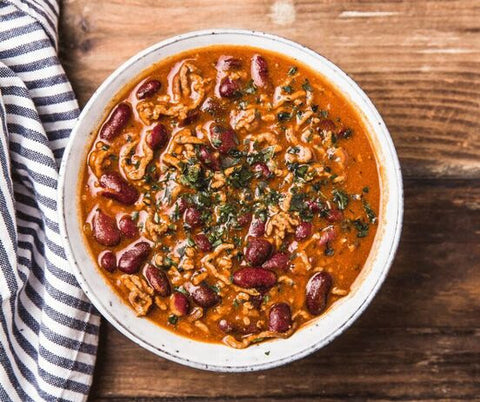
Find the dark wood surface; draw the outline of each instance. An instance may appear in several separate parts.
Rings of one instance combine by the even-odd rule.
[[[374,101],[389,127],[401,160],[405,187],[405,223],[400,247],[389,277],[371,305],[349,330],[327,347],[308,357],[281,368],[251,374],[220,374],[198,371],[161,359],[132,343],[107,323],[103,323],[91,400],[147,400],[158,398],[169,400],[343,400],[349,398],[379,400],[480,400],[480,2],[476,0],[452,1],[290,1],[286,0],[270,1],[247,0],[222,2],[207,0],[186,1],[120,0],[70,0],[64,2],[60,26],[62,59],[81,104],[85,103],[99,84],[121,63],[143,48],[177,33],[214,27],[230,27],[262,30],[282,35],[306,45],[325,55],[352,76]]]

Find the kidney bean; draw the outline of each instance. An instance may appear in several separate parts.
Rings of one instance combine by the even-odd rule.
[[[291,310],[289,305],[286,303],[275,303],[270,309],[268,317],[268,329],[271,331],[281,333],[288,331],[291,328],[292,324]]]
[[[275,285],[277,280],[276,274],[272,271],[263,268],[255,267],[246,267],[240,269],[234,273],[233,278],[233,283],[243,288],[254,288],[261,291],[265,291],[269,289]]]
[[[231,129],[227,129],[222,127],[218,125],[214,125],[210,126],[211,142],[214,148],[218,149],[219,153],[226,154],[237,147],[238,141],[235,132]]]
[[[315,213],[320,211],[321,209],[321,204],[316,200],[309,200],[305,201],[306,205],[310,210],[311,212]]]
[[[107,198],[114,199],[119,202],[126,205],[130,205],[134,204],[137,200],[139,195],[137,190],[124,179],[119,173],[116,172],[104,173],[99,180],[101,187],[105,189],[100,194]]]
[[[161,83],[157,80],[152,79],[154,80],[149,80],[143,83],[138,89],[136,93],[137,100],[138,99],[144,99],[150,97],[156,93],[157,92],[158,92],[161,87]]]
[[[198,233],[200,234],[195,235],[194,239],[195,243],[200,250],[204,252],[208,252],[212,250],[212,246],[207,236],[203,233]]]
[[[237,80],[233,80],[228,77],[224,77],[221,81],[219,87],[219,95],[224,98],[231,98],[237,96],[239,93],[240,86]]]
[[[257,162],[252,166],[253,170],[253,171],[257,173],[257,177],[262,178],[270,178],[272,174],[272,173],[266,164],[261,162]]]
[[[322,119],[318,124],[318,131],[329,131],[333,132],[334,131],[336,127],[333,121],[329,119]]]
[[[229,322],[225,319],[220,319],[222,320],[219,320],[217,325],[221,331],[228,334],[234,332],[234,326]]]
[[[341,221],[343,218],[343,213],[341,210],[334,208],[327,211],[326,218],[328,222],[332,223]]]
[[[128,249],[122,253],[118,262],[118,268],[123,272],[130,274],[136,273],[140,268],[142,264],[146,259],[150,253],[151,247],[148,242],[138,242]]]
[[[255,266],[259,266],[267,260],[270,255],[272,251],[272,245],[268,240],[264,239],[256,238],[252,238],[254,239],[250,239],[247,245],[245,253],[245,258],[251,265]]]
[[[198,156],[201,162],[206,166],[211,169],[215,171],[219,171],[221,167],[220,161],[219,159],[210,148],[205,146],[201,146],[198,152]]]
[[[159,123],[149,132],[147,133],[146,138],[146,142],[151,149],[155,150],[159,149],[163,147],[167,144],[169,139],[169,135],[165,125]]]
[[[93,235],[97,242],[105,246],[114,246],[120,243],[121,237],[120,232],[117,227],[116,220],[112,217],[104,213],[98,208],[92,220],[93,231]]]
[[[266,60],[261,56],[257,54],[252,57],[251,64],[251,75],[255,85],[258,87],[263,87],[267,84],[268,76],[268,66]]]
[[[185,198],[181,197],[183,198],[179,198],[176,204],[178,209],[179,214],[180,213],[184,213],[187,208],[189,205],[188,201]]]
[[[195,109],[194,110],[190,110],[187,112],[187,116],[179,122],[180,126],[186,126],[193,123],[199,118],[200,114],[199,110]]]
[[[239,217],[238,215],[237,222],[238,224],[243,227],[249,225],[252,219],[252,214],[248,212],[243,214],[242,213]]]
[[[220,319],[217,324],[221,331],[228,334],[233,333],[245,335],[250,334],[257,333],[261,332],[261,329],[257,327],[256,323],[252,322],[248,326],[243,326],[230,322],[225,319]]]
[[[318,242],[319,246],[323,246],[332,241],[336,238],[336,232],[334,228],[332,227],[333,228],[328,228],[328,229],[321,232],[320,237]]]
[[[332,286],[332,280],[331,275],[324,271],[316,273],[312,276],[307,284],[306,289],[306,302],[307,308],[311,314],[318,315],[322,313],[325,309],[327,305],[327,298]]]
[[[197,209],[193,207],[188,207],[185,211],[184,215],[184,219],[187,224],[191,227],[196,227],[202,224],[201,216],[201,212]]]
[[[99,264],[102,268],[111,273],[114,272],[117,267],[116,257],[114,253],[109,250],[105,250],[107,251],[102,252],[99,257]]]
[[[190,310],[190,302],[188,298],[184,294],[179,292],[174,292],[176,293],[173,293],[170,299],[170,309],[172,313],[179,317],[184,316],[188,314]]]
[[[273,254],[273,256],[262,264],[262,268],[269,269],[276,269],[285,271],[288,269],[290,260],[289,256],[285,253],[278,252],[278,253]]]
[[[165,272],[157,268],[150,264],[147,264],[144,270],[144,275],[152,288],[157,292],[160,296],[165,297],[169,296],[171,293],[171,286],[168,278]]]
[[[130,106],[125,103],[119,103],[116,107],[112,112],[107,121],[103,125],[100,131],[99,137],[103,140],[111,141],[114,139],[120,134],[122,130],[126,125],[131,115],[131,110]]]
[[[226,71],[232,69],[236,69],[241,68],[242,64],[241,60],[233,57],[233,56],[226,55],[224,56],[220,56],[217,62],[216,66],[217,70],[222,71]]]
[[[312,223],[310,222],[302,222],[296,227],[295,234],[295,240],[300,241],[307,239],[311,234],[313,227]]]
[[[258,237],[263,236],[265,232],[265,222],[259,219],[254,219],[256,220],[253,220],[250,226],[249,233],[251,236]]]
[[[138,234],[138,228],[136,224],[130,215],[125,215],[119,220],[118,225],[121,232],[125,237],[132,238],[136,237]]]
[[[187,282],[185,285],[186,290],[188,291],[195,303],[201,307],[205,308],[209,308],[219,303],[221,299],[219,295],[209,286],[207,284],[203,283],[197,286]]]

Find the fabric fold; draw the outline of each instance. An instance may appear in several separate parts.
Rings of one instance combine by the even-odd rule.
[[[57,204],[58,167],[69,135],[80,112],[74,94],[56,53],[59,5],[56,1],[42,0],[0,2],[0,302],[0,401],[86,400],[92,380],[98,341],[99,317],[82,291],[70,269],[63,247],[58,225]]]

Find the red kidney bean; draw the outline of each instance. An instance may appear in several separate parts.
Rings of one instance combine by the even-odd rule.
[[[105,246],[114,246],[120,243],[121,237],[120,232],[117,227],[116,220],[112,217],[104,213],[98,208],[92,220],[93,231],[93,235],[97,242]]]
[[[312,223],[310,222],[302,222],[296,227],[295,234],[295,240],[300,241],[307,239],[311,234],[313,227]]]
[[[198,156],[201,162],[206,166],[211,169],[215,171],[219,171],[221,167],[220,161],[219,159],[210,148],[205,146],[201,146],[198,152]]]
[[[104,173],[99,180],[101,187],[105,189],[100,194],[107,198],[113,199],[121,203],[126,205],[130,205],[134,204],[137,200],[139,195],[137,190],[124,179],[119,173],[116,172]]]
[[[219,95],[224,98],[231,98],[237,96],[239,93],[240,86],[237,80],[233,80],[228,77],[224,77],[221,81],[219,87]]]
[[[257,333],[261,332],[261,329],[257,327],[256,323],[252,322],[248,326],[243,326],[230,322],[225,319],[219,320],[217,325],[221,331],[228,334],[233,333],[245,335],[250,334]]]
[[[272,174],[270,170],[266,164],[261,162],[257,162],[252,166],[253,170],[253,171],[257,173],[259,178],[270,178]]]
[[[139,232],[137,226],[130,215],[125,215],[123,216],[122,216],[118,223],[118,226],[121,232],[125,237],[132,238],[137,237]]]
[[[250,223],[252,219],[252,214],[248,212],[243,214],[242,214],[237,218],[237,222],[240,226],[244,227],[250,224]]]
[[[343,218],[343,212],[340,210],[335,208],[327,211],[326,216],[327,221],[331,223],[338,222],[342,220]]]
[[[268,240],[264,239],[256,238],[251,238],[248,242],[245,253],[245,259],[253,266],[259,266],[265,262],[270,255],[272,251],[272,245]]]
[[[216,68],[220,71],[226,71],[232,69],[237,69],[241,67],[242,63],[240,59],[235,58],[232,56],[220,56],[217,62]]]
[[[259,219],[256,219],[252,221],[251,226],[250,224],[249,234],[255,237],[259,237],[264,235],[265,231],[265,222]]]
[[[186,126],[193,123],[199,118],[200,114],[199,110],[195,109],[194,110],[190,110],[187,112],[187,116],[179,122],[180,126]]]
[[[217,325],[221,331],[227,334],[235,332],[234,331],[234,326],[229,322],[225,319],[220,319],[222,320],[219,320]]]
[[[243,288],[254,288],[261,291],[265,291],[269,289],[275,285],[277,280],[276,274],[272,271],[263,268],[255,267],[246,267],[240,269],[234,273],[233,278],[233,283]]]
[[[187,282],[185,285],[186,290],[188,291],[195,303],[201,307],[205,308],[209,308],[214,306],[219,303],[221,299],[219,295],[209,286],[207,284],[203,283],[197,286]]]
[[[144,270],[144,275],[152,288],[162,297],[170,296],[171,292],[171,286],[168,278],[165,272],[157,268],[150,264],[147,264]]]
[[[336,232],[334,228],[332,227],[321,232],[320,237],[318,242],[319,246],[323,246],[332,241],[336,238]]]
[[[170,299],[170,309],[172,313],[179,317],[184,316],[185,316],[189,313],[190,309],[190,302],[188,298],[184,294],[179,292],[174,292],[176,293],[173,293]]]
[[[268,317],[268,329],[271,331],[281,333],[288,331],[291,328],[292,324],[291,310],[289,305],[286,303],[275,303],[270,309]]]
[[[105,250],[107,251],[102,252],[99,257],[99,264],[102,268],[111,273],[114,272],[117,267],[116,257],[114,253],[109,250]]]
[[[268,66],[266,60],[262,56],[258,55],[253,55],[251,62],[251,75],[255,85],[258,87],[263,87],[267,84],[268,76]]]
[[[202,224],[201,216],[201,212],[197,209],[193,207],[188,207],[185,211],[184,215],[184,219],[185,223],[189,225],[191,227],[196,227]]]
[[[146,142],[151,149],[155,150],[159,149],[163,147],[167,144],[169,139],[169,135],[165,125],[159,123],[149,132],[147,133],[146,138]]]
[[[318,124],[318,130],[321,131],[329,131],[333,132],[334,131],[336,127],[333,121],[329,119],[322,119]]]
[[[141,266],[148,256],[151,250],[151,246],[146,242],[138,242],[128,249],[122,253],[118,262],[118,268],[123,272],[129,274],[137,273]]]
[[[278,252],[278,253],[273,254],[273,256],[262,264],[262,268],[269,269],[275,269],[285,271],[288,269],[290,260],[289,256],[285,253]]]
[[[322,313],[325,309],[327,305],[327,298],[332,286],[332,280],[331,275],[324,271],[316,273],[312,276],[307,284],[306,289],[306,302],[307,308],[312,315],[318,315]]]
[[[184,213],[187,208],[189,205],[188,201],[185,198],[181,197],[183,198],[179,198],[176,204],[178,209],[179,214],[180,213]]]
[[[318,212],[321,210],[321,206],[319,202],[315,200],[308,200],[305,202],[308,208],[314,213]]]
[[[218,125],[212,125],[210,129],[211,138],[211,142],[214,148],[218,149],[219,153],[226,154],[237,147],[238,141],[235,132],[231,129],[227,129],[222,127]]]
[[[157,80],[152,79],[154,80],[149,80],[143,83],[138,89],[136,93],[137,100],[138,99],[144,99],[150,97],[160,90],[161,86],[161,83]]]
[[[107,121],[103,125],[100,131],[99,137],[103,140],[111,141],[114,139],[120,134],[122,130],[126,125],[131,115],[131,110],[130,106],[125,103],[119,103],[116,107],[112,112]]]
[[[194,236],[194,240],[196,245],[200,250],[204,252],[208,252],[212,250],[212,246],[207,236],[203,233],[200,233]]]

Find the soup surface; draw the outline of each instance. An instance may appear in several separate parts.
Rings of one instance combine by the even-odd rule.
[[[366,261],[376,233],[380,194],[376,160],[360,116],[338,91],[312,70],[285,56],[248,47],[219,46],[193,50],[159,62],[139,77],[120,94],[94,136],[85,164],[80,206],[81,218],[86,241],[105,278],[138,316],[146,316],[162,327],[197,340],[225,343],[239,349],[272,337],[288,337],[303,324],[326,311],[331,304],[348,294],[351,286]]]

